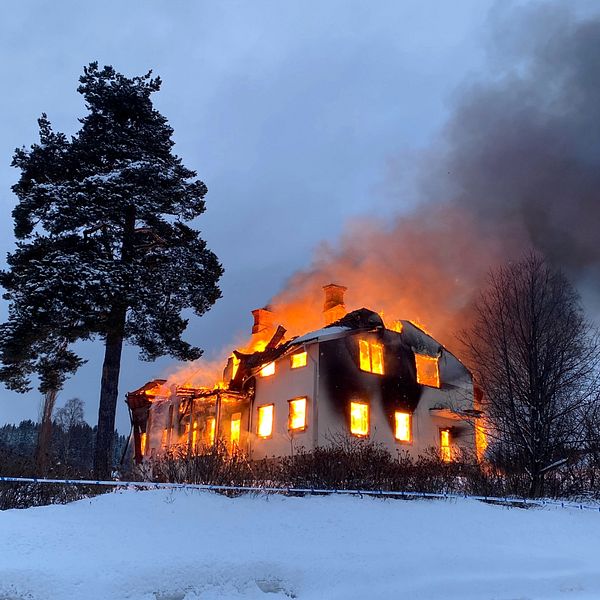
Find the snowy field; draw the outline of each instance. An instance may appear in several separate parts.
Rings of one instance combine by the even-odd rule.
[[[127,491],[65,505],[0,512],[0,599],[138,600],[251,599],[291,598],[308,599],[420,599],[467,600],[600,599],[600,513],[558,509],[510,509],[469,501],[407,501],[334,497],[287,498],[283,497],[244,497],[231,499],[205,492]]]

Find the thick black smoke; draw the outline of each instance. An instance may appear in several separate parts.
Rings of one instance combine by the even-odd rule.
[[[573,278],[596,317],[600,312],[600,16],[577,17],[570,2],[515,9],[501,2],[493,13],[486,33],[490,47],[486,71],[457,91],[449,122],[421,160],[420,202],[414,212],[383,221],[372,217],[352,221],[337,244],[318,248],[310,267],[292,276],[285,287],[270,303],[292,336],[322,326],[322,285],[332,282],[348,285],[347,310],[365,306],[382,312],[386,320],[414,319],[431,330],[434,336],[454,350],[456,333],[470,324],[472,301],[485,285],[489,269],[535,249]]]
[[[576,17],[568,3],[539,5],[534,8],[511,9],[495,15],[487,77],[464,87],[458,97],[456,108],[445,130],[443,147],[437,151],[438,162],[431,173],[431,162],[427,167],[427,180],[438,182],[427,191],[433,192],[437,200],[448,197],[480,222],[483,233],[493,235],[500,225],[524,232],[524,239],[583,285],[595,284],[599,289],[600,239],[600,16]]]

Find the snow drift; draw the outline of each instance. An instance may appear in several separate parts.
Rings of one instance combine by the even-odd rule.
[[[597,599],[600,595],[600,513],[557,509],[510,509],[469,501],[407,501],[334,497],[291,498],[275,496],[245,496],[233,499],[205,492],[165,491],[131,492],[113,493],[67,505],[0,512],[0,599],[87,599],[176,600],[253,598],[346,599],[389,598],[464,600],[565,599]]]

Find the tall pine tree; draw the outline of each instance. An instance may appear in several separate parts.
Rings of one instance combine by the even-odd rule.
[[[40,121],[41,145],[16,151],[13,164],[21,170],[21,178],[13,188],[19,200],[13,212],[18,248],[9,258],[10,270],[1,277],[8,299],[16,305],[26,303],[27,289],[46,296],[53,315],[65,314],[60,324],[53,318],[55,337],[71,343],[74,338],[102,337],[106,348],[102,373],[96,449],[94,465],[97,478],[110,475],[121,353],[124,339],[140,348],[142,359],[151,360],[167,354],[181,360],[197,359],[202,351],[181,339],[188,322],[180,313],[190,307],[198,315],[204,314],[221,295],[217,284],[223,269],[196,229],[186,224],[204,212],[206,187],[173,153],[172,128],[152,104],[151,94],[160,90],[161,80],[150,75],[127,78],[109,66],[99,69],[95,62],[84,69],[78,90],[85,98],[88,114],[80,120],[81,128],[71,140],[52,132],[46,118]],[[33,250],[41,253],[32,269],[28,256]],[[47,159],[47,143],[53,143],[52,161]],[[51,270],[49,275],[39,264],[43,263]]]

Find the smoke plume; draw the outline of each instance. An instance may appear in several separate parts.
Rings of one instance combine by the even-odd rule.
[[[350,310],[364,306],[382,312],[385,320],[408,319],[417,321],[453,350],[456,332],[469,324],[469,307],[475,295],[483,288],[488,270],[533,248],[570,276],[585,294],[598,289],[600,241],[600,17],[579,17],[566,5],[542,4],[532,8],[506,9],[499,5],[490,18],[487,73],[465,83],[455,96],[454,106],[445,128],[419,161],[419,204],[409,215],[398,197],[398,217],[386,223],[371,217],[350,222],[338,244],[319,247],[310,266],[291,277],[284,289],[270,303],[291,336],[322,326],[322,285],[333,282],[347,286],[346,307]]]
[[[452,348],[456,330],[469,324],[469,305],[484,283],[489,269],[535,248],[589,293],[590,283],[597,288],[600,249],[600,17],[577,18],[565,5],[544,4],[531,8],[496,9],[491,16],[487,74],[464,84],[456,95],[454,110],[436,142],[424,153],[419,166],[420,203],[413,213],[385,226],[372,220],[352,222],[337,247],[320,249],[311,268],[292,277],[287,288],[272,303],[283,313],[318,315],[319,286],[332,280],[348,286],[349,309],[364,305],[384,312],[384,317],[416,319]],[[290,320],[293,332],[300,331],[303,323]]]

